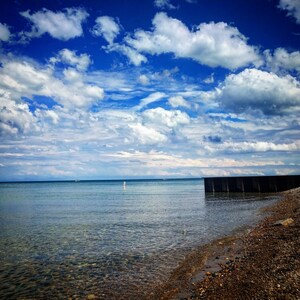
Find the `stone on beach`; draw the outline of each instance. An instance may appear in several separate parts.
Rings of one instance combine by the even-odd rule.
[[[280,220],[274,223],[274,225],[278,226],[282,225],[283,226],[288,226],[294,223],[294,219],[292,218],[288,218],[286,219]]]

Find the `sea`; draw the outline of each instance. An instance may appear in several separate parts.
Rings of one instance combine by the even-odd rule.
[[[193,249],[218,238],[231,234],[238,229],[256,224],[262,217],[260,209],[277,201],[279,197],[273,194],[205,194],[203,179],[190,179],[188,180],[140,180],[110,181],[38,182],[12,183],[0,183],[0,299],[143,299],[154,287],[164,283],[173,271]]]

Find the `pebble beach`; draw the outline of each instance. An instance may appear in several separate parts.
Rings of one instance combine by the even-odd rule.
[[[238,232],[234,235],[217,240],[196,250],[174,271],[168,282],[149,295],[149,299],[182,299],[300,299],[300,239],[299,235],[300,219],[300,187],[281,193],[282,199],[274,205],[264,209],[261,213],[266,214],[265,218],[255,227],[246,229],[242,232]]]

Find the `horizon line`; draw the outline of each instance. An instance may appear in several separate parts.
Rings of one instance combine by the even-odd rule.
[[[121,181],[119,182],[126,181],[161,181],[182,180],[191,180],[204,179],[204,177],[182,177],[178,178],[131,178],[125,179],[127,178],[119,179],[56,179],[50,180],[52,179],[46,180],[16,180],[0,181],[0,184],[5,183],[49,183],[54,182],[52,183],[67,182],[71,183],[78,182],[76,183],[85,182],[114,182]]]

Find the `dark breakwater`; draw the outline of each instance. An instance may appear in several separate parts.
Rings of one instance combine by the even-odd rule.
[[[269,176],[235,177],[222,177],[204,178],[205,192],[238,192],[263,193],[278,192],[287,190],[298,187],[300,186],[300,175],[288,175],[284,176]]]

